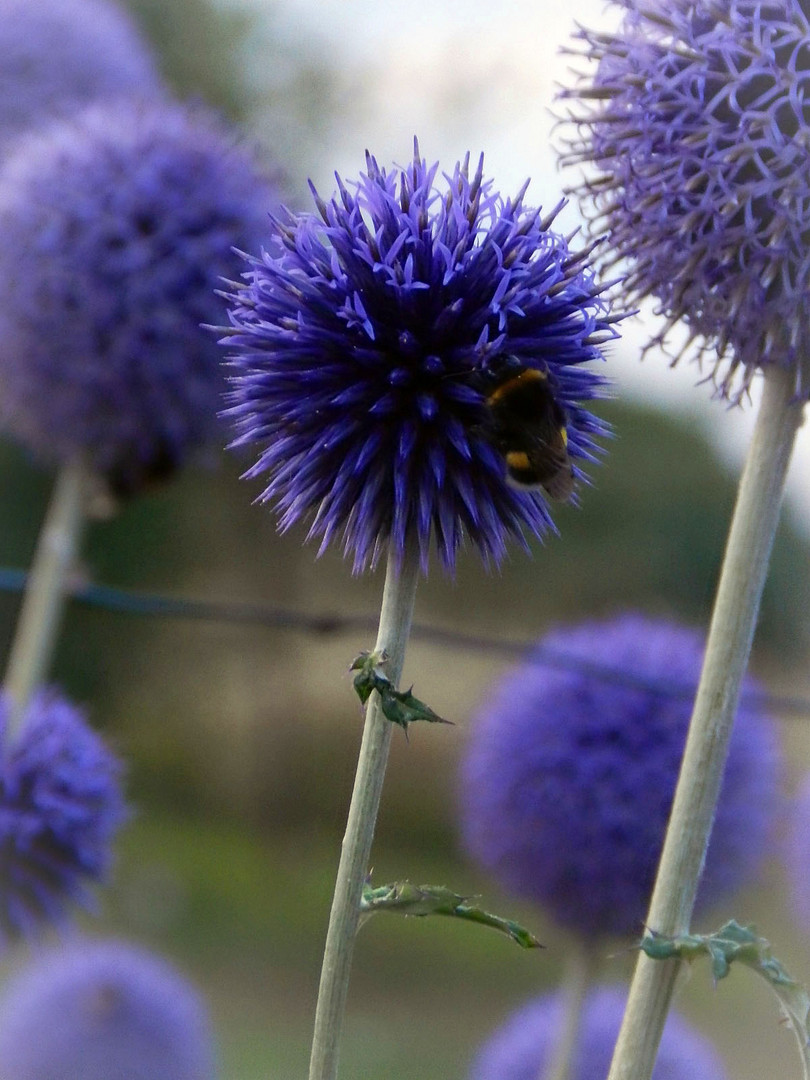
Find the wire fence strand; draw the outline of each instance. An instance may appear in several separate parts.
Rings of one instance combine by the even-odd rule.
[[[128,615],[250,625],[325,637],[360,631],[374,634],[377,623],[376,616],[357,613],[307,612],[270,605],[244,602],[200,599],[146,592],[87,582],[76,582],[68,588],[68,597],[80,606]],[[411,638],[447,648],[531,661],[543,666],[580,672],[614,685],[621,685],[676,698],[692,699],[696,686],[667,680],[654,680],[586,660],[532,641],[468,633],[414,622]],[[810,717],[810,698],[748,690],[742,694],[741,704],[761,708],[786,717]],[[28,576],[23,569],[0,567],[0,592],[22,593]]]

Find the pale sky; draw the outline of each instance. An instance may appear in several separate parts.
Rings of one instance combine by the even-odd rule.
[[[502,193],[514,192],[531,176],[530,200],[549,208],[558,201],[567,178],[557,170],[551,138],[554,84],[572,81],[568,69],[575,61],[559,54],[578,22],[592,27],[616,25],[616,11],[601,0],[576,0],[564,5],[533,0],[273,0],[274,16],[301,36],[309,33],[327,44],[329,58],[355,86],[357,106],[339,115],[329,138],[323,143],[319,169],[312,178],[323,195],[332,194],[334,170],[351,179],[363,166],[366,147],[384,164],[408,162],[414,134],[418,134],[422,155],[449,168],[467,151],[485,153],[485,170]],[[738,464],[748,445],[755,407],[729,409],[721,402],[711,400],[709,387],[696,385],[701,373],[686,363],[671,370],[664,358],[652,355],[639,364],[639,349],[645,338],[644,322],[636,320],[625,328],[622,344],[613,349],[606,368],[619,394],[665,404],[702,426],[727,462]],[[810,431],[800,433],[788,484],[788,498],[810,531]],[[558,220],[567,232],[578,223],[577,209],[570,204]]]

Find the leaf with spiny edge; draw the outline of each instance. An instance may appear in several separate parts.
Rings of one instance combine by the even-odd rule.
[[[727,976],[732,963],[736,961],[753,970],[767,981],[776,995],[796,1037],[802,1061],[804,1080],[810,1080],[810,997],[805,986],[792,979],[778,959],[773,956],[769,942],[758,936],[753,926],[744,926],[732,919],[714,933],[709,935],[686,934],[670,938],[650,930],[638,945],[651,959],[678,959],[690,962],[701,954],[709,956],[715,981]]]
[[[447,724],[451,723],[438,715],[426,704],[414,696],[411,688],[405,691],[398,691],[383,672],[382,667],[386,660],[385,653],[375,653],[366,651],[359,654],[351,664],[350,670],[359,672],[353,679],[353,684],[360,700],[365,705],[374,689],[378,693],[383,714],[388,720],[402,727],[406,732],[409,724],[416,721]]]
[[[536,937],[517,922],[494,915],[469,902],[471,898],[456,894],[444,886],[416,885],[406,881],[392,883],[374,888],[368,880],[364,886],[361,902],[361,920],[364,921],[376,912],[386,911],[405,916],[424,917],[431,915],[442,915],[474,922],[491,927],[506,935],[524,949],[543,947]]]

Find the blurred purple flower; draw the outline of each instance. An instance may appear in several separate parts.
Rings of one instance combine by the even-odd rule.
[[[79,941],[62,948],[45,950],[9,983],[0,1006],[0,1060],[3,1064],[3,1080],[213,1080],[215,1069],[209,1017],[197,991],[165,961],[137,947],[119,942]]]
[[[800,784],[790,810],[790,821],[786,849],[786,861],[790,904],[797,921],[806,933],[810,924],[810,773]]]
[[[563,1019],[562,999],[559,994],[550,994],[532,1000],[514,1012],[480,1049],[469,1074],[469,1080],[537,1080],[544,1076],[553,1056]],[[568,1080],[606,1080],[624,1009],[627,994],[625,988],[606,986],[593,989],[586,1000]],[[727,1074],[716,1052],[709,1042],[676,1014],[671,1013],[666,1024],[651,1080],[726,1080]]]
[[[72,901],[88,906],[91,900],[87,884],[104,878],[111,864],[111,842],[127,815],[121,788],[121,765],[74,707],[52,691],[40,692],[32,701],[19,734],[8,746],[5,734],[7,699],[0,693],[0,939],[16,933],[33,934],[44,922],[64,922],[67,905]]]
[[[550,229],[554,217],[525,206],[523,190],[514,201],[501,199],[482,175],[483,160],[471,177],[468,158],[438,187],[437,167],[417,157],[409,166],[386,172],[368,155],[367,173],[347,188],[338,177],[338,194],[327,204],[315,194],[316,212],[274,220],[267,253],[251,261],[246,284],[232,295],[232,325],[225,340],[234,370],[230,415],[239,432],[235,445],[258,445],[260,457],[248,475],[269,477],[262,499],[276,503],[283,530],[304,518],[311,521],[309,536],[321,539],[321,550],[338,538],[357,570],[375,564],[388,546],[399,556],[413,533],[425,569],[432,535],[442,563],[451,569],[464,536],[490,561],[502,559],[508,536],[541,535],[551,526],[546,500],[536,491],[519,490],[506,484],[506,465],[493,437],[485,400],[491,380],[505,370],[536,369],[542,373],[575,464],[594,458],[594,437],[605,430],[581,403],[602,395],[603,379],[581,365],[601,357],[604,342],[616,336],[608,306],[588,266],[588,252],[572,252],[566,238]]]
[[[544,905],[558,922],[583,937],[640,934],[670,810],[702,658],[702,634],[670,622],[626,614],[620,618],[556,630],[543,639],[538,650],[497,684],[474,722],[461,768],[460,795],[462,840],[468,853],[508,889]],[[699,912],[754,878],[772,840],[781,768],[775,727],[758,708],[742,705],[737,715],[724,782],[698,898]],[[757,688],[752,679],[745,680],[743,693]],[[563,664],[544,660],[543,656],[566,658]],[[599,674],[602,667],[619,676]]]
[[[26,130],[92,102],[122,95],[149,96],[164,92],[152,53],[123,8],[106,0],[0,0],[0,147],[5,147],[15,137]]]
[[[7,428],[43,457],[64,461],[80,454],[122,496],[137,491],[143,483],[172,473],[194,449],[214,437],[223,387],[219,348],[200,324],[224,317],[225,303],[214,293],[223,276],[235,276],[241,263],[233,248],[257,244],[273,195],[252,154],[236,144],[233,134],[207,112],[171,104],[118,103],[94,107],[19,141],[0,174],[0,405]]]
[[[695,355],[709,358],[719,390],[736,401],[747,390],[756,369],[774,363],[794,371],[797,393],[810,396],[810,381],[803,369],[810,345],[810,33],[806,6],[796,0],[728,0],[614,0],[626,13],[617,32],[578,30],[580,56],[598,64],[594,76],[562,94],[584,106],[571,114],[576,127],[563,160],[596,167],[581,183],[578,194],[593,205],[594,228],[609,232],[614,259],[629,261],[625,283],[631,300],[655,296],[668,325],[654,340],[661,343],[672,324],[684,319]]]

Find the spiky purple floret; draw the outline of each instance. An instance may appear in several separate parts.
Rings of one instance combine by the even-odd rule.
[[[614,0],[626,13],[616,33],[580,29],[580,55],[599,64],[592,79],[563,94],[586,104],[574,117],[577,127],[565,159],[593,167],[578,192],[592,207],[595,228],[609,231],[615,259],[628,260],[626,284],[631,299],[654,296],[668,324],[654,342],[661,342],[674,322],[685,320],[691,336],[685,350],[710,359],[720,392],[737,401],[758,368],[773,364],[793,370],[799,395],[810,395],[810,380],[804,369],[810,341],[810,26],[805,8],[795,0]]]
[[[224,318],[225,304],[215,291],[224,275],[234,277],[242,263],[232,249],[259,243],[273,191],[251,150],[237,144],[234,134],[208,112],[179,105],[122,101],[93,107],[20,140],[0,174],[0,417],[11,431],[43,457],[65,461],[81,454],[121,494],[131,494],[149,479],[167,475],[184,462],[192,450],[219,434],[217,416],[224,385],[218,347],[201,323]]]
[[[115,3],[97,0],[0,0],[0,145],[7,144],[22,132],[92,102],[123,95],[150,96],[164,92],[153,55],[126,12]]]
[[[87,885],[104,878],[111,864],[111,842],[127,815],[122,792],[120,763],[89,727],[80,712],[54,692],[40,692],[31,702],[20,733],[7,745],[5,730],[8,702],[0,693],[0,939],[19,933],[31,935],[45,923],[62,923],[71,901],[88,907],[92,899]]]
[[[44,950],[5,987],[0,1015],[0,1056],[5,1080],[213,1080],[215,1070],[212,1037],[207,1011],[196,990],[164,960],[130,944],[114,941],[78,940],[65,947]]]
[[[592,460],[603,425],[581,404],[601,395],[604,379],[581,365],[601,357],[603,343],[616,335],[607,304],[588,266],[588,252],[575,253],[538,210],[526,208],[522,191],[515,200],[502,200],[482,176],[483,159],[471,177],[468,158],[439,187],[436,165],[428,166],[417,154],[411,165],[386,172],[368,155],[366,173],[327,202],[314,195],[318,212],[274,219],[269,251],[251,262],[246,285],[232,294],[231,328],[225,340],[234,370],[229,413],[239,433],[234,445],[257,445],[260,456],[248,475],[269,477],[262,499],[275,503],[283,530],[304,517],[323,548],[339,537],[356,570],[375,564],[387,546],[400,556],[413,533],[425,568],[432,534],[442,563],[451,568],[464,535],[496,564],[504,555],[507,536],[541,535],[551,524],[542,496],[508,487],[502,459],[487,436],[483,376],[508,361],[548,371],[549,384],[568,417],[569,450],[575,461]]]
[[[703,652],[702,635],[680,625],[636,615],[552,631],[541,643],[538,651],[500,681],[479,711],[462,764],[460,790],[462,836],[467,852],[507,888],[544,905],[557,921],[583,937],[638,934],[642,928],[674,792]],[[778,803],[780,761],[774,725],[757,707],[744,703],[739,709],[698,900],[699,912],[754,878],[768,850]],[[598,668],[620,674],[619,679],[600,674]],[[757,687],[747,678],[743,694]],[[559,660],[543,661],[544,652]]]
[[[469,1080],[535,1080],[546,1075],[562,1032],[564,1004],[559,994],[548,994],[530,1001],[514,1012],[480,1049],[469,1074]],[[570,1080],[606,1080],[626,1001],[626,991],[623,987],[605,986],[593,989],[586,1000],[569,1073]],[[669,1013],[651,1080],[726,1080],[727,1074],[713,1046],[676,1013]]]

